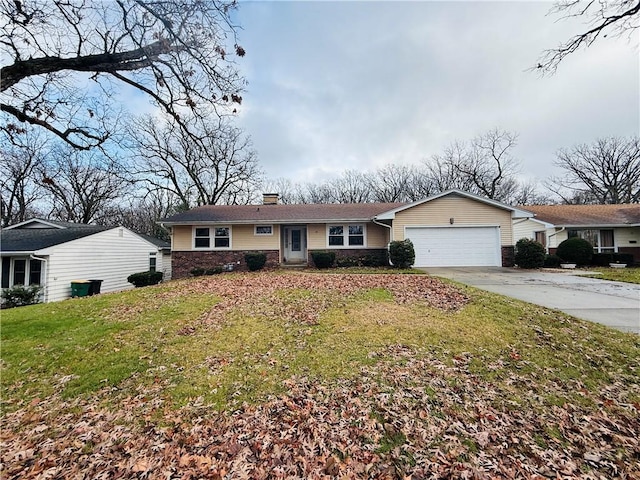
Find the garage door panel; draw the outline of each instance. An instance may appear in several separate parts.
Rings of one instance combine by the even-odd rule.
[[[406,227],[405,236],[413,242],[416,255],[415,267],[439,266],[501,266],[499,230],[497,227]]]

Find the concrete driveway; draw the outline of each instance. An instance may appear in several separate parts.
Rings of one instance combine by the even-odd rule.
[[[431,275],[449,279],[485,290],[539,305],[559,310],[576,317],[606,325],[619,330],[640,334],[640,285],[582,277],[574,273],[529,271],[510,268],[490,267],[459,267],[441,268],[424,268]]]

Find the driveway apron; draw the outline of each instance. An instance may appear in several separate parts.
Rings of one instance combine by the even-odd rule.
[[[580,276],[573,273],[558,272],[554,273],[495,267],[452,267],[448,268],[425,268],[430,275],[446,278],[478,288],[542,306],[559,310],[576,317],[603,324],[622,331],[640,334],[640,285],[608,281]]]

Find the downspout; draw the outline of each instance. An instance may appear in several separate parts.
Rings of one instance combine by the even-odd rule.
[[[549,239],[554,236],[555,236],[560,233],[564,231],[565,231],[566,227],[561,227],[561,229],[549,235]],[[547,244],[547,254],[549,250],[549,247]],[[557,246],[556,247],[557,249]]]
[[[375,217],[373,219],[372,217],[372,222],[377,225],[385,227],[389,229],[389,237],[390,241],[388,245],[387,246],[387,250],[389,254],[390,246],[390,242],[393,241],[393,229],[392,225],[388,225],[383,223],[378,222]],[[389,265],[393,265],[390,260],[390,256],[388,254],[388,261]]]
[[[46,281],[48,273],[48,260],[44,258],[38,257],[30,253],[30,259],[37,260],[42,262],[44,267],[40,277],[44,276],[45,280],[43,287],[43,303],[47,303],[48,298],[48,282]]]

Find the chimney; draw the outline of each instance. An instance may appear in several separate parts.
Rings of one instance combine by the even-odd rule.
[[[277,205],[278,203],[279,194],[277,193],[263,193],[263,205]]]

